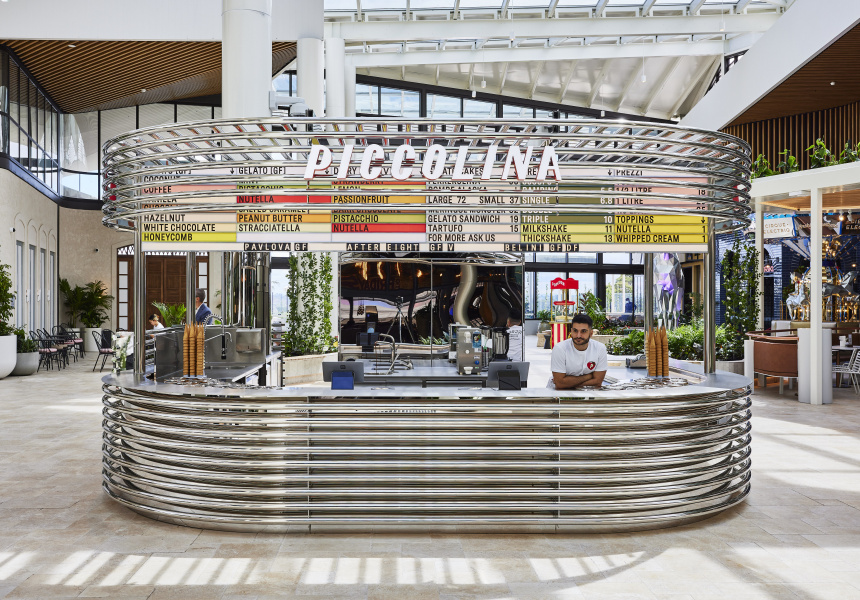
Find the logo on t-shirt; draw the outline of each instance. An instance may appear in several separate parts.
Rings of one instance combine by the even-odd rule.
[[[588,370],[593,371],[596,365],[596,362],[592,361],[589,361],[586,366],[587,366]]]

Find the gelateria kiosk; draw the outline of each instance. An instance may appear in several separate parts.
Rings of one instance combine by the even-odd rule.
[[[714,371],[714,227],[737,228],[747,224],[750,156],[746,143],[727,135],[660,124],[604,121],[510,121],[270,118],[205,121],[137,130],[114,139],[105,146],[104,177],[111,196],[104,209],[106,225],[134,231],[137,289],[142,289],[141,253],[156,250],[267,254],[270,250],[422,253],[445,252],[702,252],[705,257],[705,368],[673,361],[670,377],[646,379],[641,370],[610,369],[616,383],[600,389],[506,391],[469,385],[438,387],[356,385],[355,390],[332,390],[328,386],[284,387],[241,385],[210,376],[219,366],[219,351],[206,355],[203,376],[150,379],[144,357],[143,298],[135,297],[136,370],[104,377],[103,490],[121,504],[152,518],[188,526],[246,531],[443,528],[525,531],[626,531],[673,526],[708,517],[742,501],[750,490],[750,379]],[[383,223],[386,227],[341,227],[347,222]],[[185,223],[186,228],[149,227],[154,223]],[[646,316],[653,315],[653,300],[646,293]]]

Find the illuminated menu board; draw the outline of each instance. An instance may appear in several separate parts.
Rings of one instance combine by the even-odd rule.
[[[687,176],[674,171],[577,168],[578,184],[561,181],[531,182],[437,181],[419,180],[398,181],[326,180],[301,181],[300,174],[276,167],[238,168],[170,172],[148,177],[136,196],[146,208],[187,204],[231,207],[231,211],[175,211],[142,215],[142,249],[151,250],[338,251],[520,251],[535,252],[602,251],[637,252],[662,249],[681,252],[704,252],[708,241],[708,218],[698,212],[708,209],[705,187],[701,188],[702,204],[679,198],[696,194],[696,184],[708,184],[708,178]],[[653,215],[636,211],[645,206],[673,210],[680,214]],[[219,175],[226,179],[248,176],[249,182],[218,182]],[[597,180],[594,185],[582,185],[582,176],[592,174]],[[648,177],[652,181],[646,185],[631,185],[629,180]],[[582,212],[570,211],[573,205],[582,207]],[[205,175],[207,183],[192,182]],[[612,184],[613,178],[624,179],[624,183]],[[565,210],[552,212],[553,204]]]

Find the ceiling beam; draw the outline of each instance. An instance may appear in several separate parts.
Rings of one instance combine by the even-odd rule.
[[[578,61],[574,60],[570,62],[570,70],[568,75],[565,80],[563,87],[561,88],[557,103],[562,103],[564,98],[571,83],[577,67]]]
[[[704,78],[710,78],[716,67],[722,58],[719,56],[709,60],[703,60],[702,64],[691,79],[689,84],[686,88],[683,93],[679,94],[679,99],[669,112],[670,118],[674,118],[682,106],[690,96],[702,83]]]
[[[683,56],[677,56],[670,64],[656,83],[652,91],[649,95],[645,103],[640,110],[641,115],[646,115],[656,99],[665,86],[667,82],[684,58]]]
[[[442,27],[438,20],[419,20],[401,21],[394,25],[389,21],[332,22],[325,23],[326,37],[338,37],[348,41],[389,42],[393,39],[414,41],[425,40],[437,40],[441,37],[460,40],[495,39],[509,39],[511,31],[515,29],[517,38],[653,36],[657,35],[700,35],[718,33],[722,27],[727,34],[767,31],[781,16],[775,12],[771,13],[701,15],[690,19],[674,17],[652,17],[645,19],[638,17],[592,18],[570,19],[546,18],[512,19],[461,19],[446,21]],[[11,27],[6,37],[16,38]]]
[[[602,17],[605,9],[608,3],[608,0],[599,0],[595,6],[594,11],[594,17]]]
[[[699,11],[705,3],[705,0],[692,0],[688,7],[688,15],[697,15]]]
[[[501,75],[499,91],[499,95],[502,95],[508,72],[509,66],[509,62],[505,62],[503,66],[502,75]]]
[[[532,84],[529,96],[529,100],[533,98],[541,75],[545,65],[545,62],[540,62],[535,70],[534,80]]]
[[[600,88],[609,72],[612,61],[611,59],[607,59],[604,63],[592,86],[592,88],[586,103],[586,107],[591,107],[595,99],[598,95],[600,91]]]
[[[487,63],[539,61],[558,61],[623,58],[686,56],[711,56],[724,53],[724,45],[722,41],[705,41],[694,43],[685,41],[654,44],[645,44],[574,46],[547,48],[543,47],[491,48],[435,51],[417,50],[406,53],[392,52],[348,53],[345,58],[345,63],[359,68],[410,65]]]
[[[645,0],[640,10],[642,16],[647,16],[650,11],[656,2],[656,0]]]
[[[738,0],[734,8],[735,13],[741,14],[747,7],[750,4],[751,0]]]
[[[477,63],[472,63],[469,70],[469,76],[467,89],[472,90],[472,86],[474,77],[475,68]]]
[[[559,0],[550,0],[547,10],[547,16],[548,18],[552,18],[555,16],[556,8],[558,4]]]
[[[623,104],[630,90],[637,80],[639,80],[643,71],[643,68],[635,68],[628,79],[614,108],[614,112],[618,112]]]

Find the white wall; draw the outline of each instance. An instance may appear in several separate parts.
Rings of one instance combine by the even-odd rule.
[[[45,282],[49,270],[50,252],[57,253],[57,205],[8,170],[0,170],[0,262],[9,265],[13,283],[13,290],[17,291],[22,283],[25,291],[23,298],[16,298],[16,313],[13,317],[13,324],[26,325],[25,329],[50,328],[57,323],[50,310],[54,299],[50,283],[46,287]],[[23,265],[19,265],[16,256],[16,242],[23,243]],[[44,274],[41,266],[40,252],[43,248],[46,252],[46,268]],[[30,246],[35,246],[35,264],[31,265],[29,253]],[[30,281],[31,267],[35,267],[35,281]],[[31,307],[36,314],[35,321],[31,317]],[[45,316],[43,320],[43,302]]]
[[[101,211],[77,210],[62,208],[60,212],[59,224],[60,236],[59,246],[60,252],[60,277],[66,278],[72,286],[85,284],[89,282],[100,280],[107,286],[109,295],[117,296],[117,249],[133,243],[133,234],[115,231],[102,225],[101,221],[102,215]],[[110,327],[115,329],[117,321],[116,300],[112,306]],[[61,311],[61,321],[67,321],[65,313]]]

